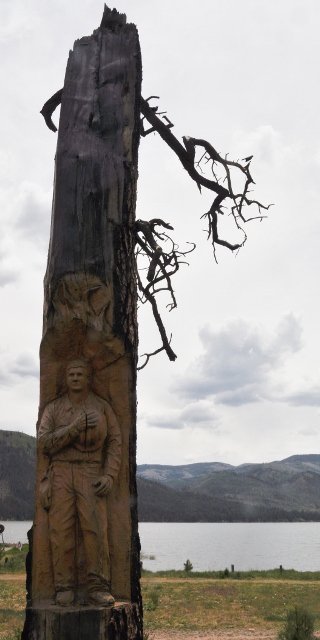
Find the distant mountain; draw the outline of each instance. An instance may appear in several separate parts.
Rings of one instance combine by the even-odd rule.
[[[259,520],[261,509],[269,511],[270,518],[278,520],[281,512],[284,519],[294,512],[297,518],[318,520],[320,509],[320,454],[291,456],[285,460],[262,464],[244,464],[236,467],[229,465],[222,468],[212,468],[216,463],[211,463],[211,470],[200,469],[198,465],[187,465],[175,467],[170,467],[158,465],[148,465],[138,466],[138,475],[151,480],[157,475],[158,481],[168,487],[180,490],[183,495],[187,491],[202,497],[206,496],[208,500],[216,499],[223,500],[225,505],[229,504],[234,517],[238,519],[238,513],[249,513]],[[277,509],[277,515],[270,513]],[[239,506],[235,512],[235,505]]]
[[[217,462],[176,466],[162,465],[138,465],[138,500],[140,521],[169,522],[214,522],[297,521],[301,520],[320,521],[320,455],[295,455],[280,461],[263,464],[246,464],[235,466]],[[36,438],[19,432],[0,431],[0,520],[28,520],[33,518],[35,472],[36,464]]]
[[[20,432],[0,430],[0,520],[33,520],[34,493],[36,460],[36,439],[33,437]]]
[[[213,471],[221,471],[227,469],[233,469],[232,465],[219,462],[214,462],[210,463],[198,463],[178,466],[162,465],[158,464],[152,465],[146,464],[142,465],[138,465],[137,470],[138,475],[147,479],[165,483],[167,483],[173,480],[183,480],[200,476],[203,476]]]
[[[294,455],[281,461],[276,461],[269,463],[245,463],[238,466],[219,462],[200,463],[172,466],[174,465],[145,464],[137,466],[137,474],[142,477],[167,484],[178,484],[182,486],[186,483],[193,478],[204,477],[212,472],[231,471],[238,474],[249,474],[254,473],[254,470],[271,468],[281,473],[286,471],[290,474],[294,472],[307,471],[311,471],[320,474],[320,454],[307,454],[305,455]]]

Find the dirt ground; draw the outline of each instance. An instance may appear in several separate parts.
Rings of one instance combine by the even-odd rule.
[[[194,631],[175,632],[171,631],[170,632],[156,631],[150,634],[148,640],[276,640],[277,636],[277,631],[261,631],[248,629],[247,631],[236,631],[238,630],[204,632]],[[320,633],[316,633],[315,637],[320,639]]]
[[[278,634],[277,630],[262,631],[256,628],[250,628],[246,630],[233,629],[214,631],[172,631],[174,630],[166,631],[162,630],[148,631],[147,634],[148,640],[276,640]],[[25,581],[25,573],[21,574],[0,574],[0,581],[3,580],[21,583]],[[316,632],[314,637],[320,640],[320,632]]]
[[[263,632],[255,630],[242,631],[231,630],[227,631],[217,631],[207,632],[209,631],[201,632],[197,631],[171,632],[156,631],[150,635],[148,640],[276,640],[277,635],[276,631]]]

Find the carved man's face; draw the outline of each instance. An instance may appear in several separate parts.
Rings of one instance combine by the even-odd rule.
[[[67,385],[69,390],[76,391],[80,392],[86,390],[88,387],[88,377],[87,370],[82,367],[70,367],[67,372]]]

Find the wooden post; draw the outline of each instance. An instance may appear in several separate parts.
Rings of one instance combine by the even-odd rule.
[[[138,35],[135,25],[126,23],[126,16],[105,7],[101,25],[92,35],[76,41],[69,57],[62,96],[55,169],[55,178],[49,253],[44,285],[44,310],[43,335],[40,350],[40,400],[38,428],[46,407],[58,398],[67,396],[66,369],[68,362],[80,358],[88,364],[91,377],[91,392],[113,410],[121,429],[122,442],[120,471],[107,498],[108,536],[111,570],[110,592],[116,600],[113,607],[103,607],[81,604],[80,584],[85,584],[84,574],[86,563],[78,515],[77,520],[76,577],[78,589],[73,606],[65,607],[55,604],[56,588],[54,583],[50,518],[40,502],[40,484],[49,461],[48,452],[39,442],[38,451],[35,518],[28,562],[28,604],[23,640],[103,640],[142,640],[139,551],[140,547],[137,524],[136,463],[136,372],[137,350],[136,287],[134,250],[135,240],[134,234],[140,110],[141,62]]]
[[[281,564],[280,566],[280,574],[281,576],[283,571],[283,567]]]
[[[231,568],[231,572],[234,573],[234,566],[232,563]]]

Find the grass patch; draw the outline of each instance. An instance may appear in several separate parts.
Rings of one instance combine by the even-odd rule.
[[[249,576],[230,574],[222,578],[219,572],[207,572],[203,573],[189,572],[187,576],[185,571],[177,572],[143,572],[142,585],[142,592],[144,607],[145,634],[151,639],[154,630],[197,630],[201,631],[241,629],[270,630],[279,631],[285,622],[288,609],[292,608],[296,605],[307,608],[315,617],[315,629],[320,631],[320,573],[290,572],[288,578],[285,571],[279,578],[279,570],[267,572],[246,572]],[[3,575],[0,580],[0,640],[15,640],[23,625],[25,604],[25,578],[23,574],[13,576],[8,573],[8,580]]]
[[[0,579],[0,640],[15,640],[20,638],[25,616],[26,591],[25,588],[25,576],[23,575],[13,580]]]
[[[15,547],[10,548],[6,548],[4,553],[2,555],[0,563],[0,574],[15,573],[21,573],[25,571],[25,565],[26,557],[28,550],[28,544],[22,544],[22,550],[20,551]]]
[[[145,576],[142,580],[142,590],[144,602],[148,602],[148,595],[157,585],[161,586],[157,608],[153,610],[145,606],[144,617],[146,631],[159,629],[204,630],[225,630],[232,629],[279,630],[285,622],[288,609],[296,605],[306,607],[315,617],[315,628],[320,630],[320,581],[312,580],[261,579],[248,579],[234,580],[215,578],[207,579],[202,573],[200,578],[186,578],[185,572],[181,572],[183,578],[166,576]]]
[[[281,574],[279,568],[261,571],[256,570],[246,571],[236,571],[233,573],[228,570],[197,572],[198,571],[173,570],[159,571],[153,572],[148,570],[142,569],[142,577],[168,578],[175,579],[173,578],[181,579],[187,577],[191,579],[205,578],[210,579],[243,580],[248,580],[256,578],[260,579],[287,580],[305,580],[320,581],[320,571],[313,572],[309,571],[305,572],[301,572],[293,569],[282,570]]]

